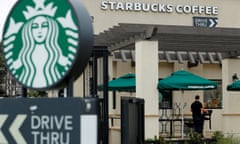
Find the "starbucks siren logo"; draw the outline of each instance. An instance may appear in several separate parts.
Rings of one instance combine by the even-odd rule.
[[[68,7],[64,6],[66,10],[64,14],[60,15],[59,12],[63,6],[52,2],[47,2],[44,0],[30,0],[31,4],[25,3],[14,6],[22,11],[22,15],[21,20],[16,14],[12,13],[9,17],[7,27],[5,26],[3,49],[5,60],[11,74],[21,83],[28,87],[35,88],[44,88],[53,85],[61,79],[67,72],[70,69],[77,52],[78,42],[78,27],[76,24],[76,18],[72,16],[72,12],[68,4]]]

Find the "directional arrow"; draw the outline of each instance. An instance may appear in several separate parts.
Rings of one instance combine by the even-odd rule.
[[[8,142],[5,137],[3,133],[2,132],[2,126],[3,126],[5,122],[8,117],[8,115],[0,115],[0,144],[8,144]]]
[[[9,129],[9,130],[11,134],[15,140],[17,144],[27,144],[27,143],[21,134],[20,130],[19,130],[27,116],[28,115],[17,115]]]
[[[218,23],[216,18],[209,18],[209,23],[210,21],[209,27],[216,27],[216,26]]]

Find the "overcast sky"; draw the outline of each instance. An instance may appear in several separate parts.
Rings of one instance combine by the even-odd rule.
[[[6,18],[13,5],[15,4],[17,0],[0,0],[0,41],[2,40],[2,36],[3,28]]]

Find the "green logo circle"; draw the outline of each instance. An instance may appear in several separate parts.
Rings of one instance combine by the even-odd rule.
[[[79,29],[77,17],[74,15],[75,13],[72,9],[71,5],[65,0],[26,0],[22,1],[19,1],[9,15],[4,29],[3,40],[3,51],[6,64],[10,72],[19,82],[27,87],[38,89],[45,89],[53,86],[65,77],[72,66],[78,53],[79,42]]]

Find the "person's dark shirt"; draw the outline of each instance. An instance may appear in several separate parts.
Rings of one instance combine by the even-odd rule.
[[[193,119],[196,118],[200,118],[201,116],[201,111],[202,107],[203,107],[201,102],[197,101],[193,102],[191,105],[192,115]]]

